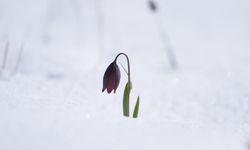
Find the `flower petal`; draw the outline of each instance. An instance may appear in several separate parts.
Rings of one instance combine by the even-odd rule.
[[[102,92],[106,90],[104,89],[107,89],[107,92],[110,93],[111,93],[113,89],[114,90],[114,94],[115,93],[120,81],[120,70],[118,66],[115,61],[111,63],[106,70],[104,74],[103,81],[103,87]]]
[[[103,85],[102,92],[104,92],[107,87],[109,82],[109,78],[112,72],[113,68],[113,61],[108,67],[105,72],[103,78]]]

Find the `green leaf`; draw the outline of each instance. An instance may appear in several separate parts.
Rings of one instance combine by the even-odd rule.
[[[138,95],[137,99],[135,107],[134,106],[133,118],[137,118],[138,117],[139,109],[140,97]]]
[[[130,92],[132,88],[132,83],[129,81],[128,81],[125,87],[123,95],[123,115],[127,117],[129,117],[129,102]]]

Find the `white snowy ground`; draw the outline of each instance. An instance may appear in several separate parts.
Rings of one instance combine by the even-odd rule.
[[[160,11],[157,17],[162,21],[179,64],[179,68],[175,70],[170,69],[164,47],[158,33],[156,16],[149,11],[145,0],[30,0],[0,0],[0,67],[2,65],[5,43],[9,41],[9,50],[6,69],[1,70],[0,91],[0,150],[60,150],[105,149],[114,150],[121,149],[160,150],[248,150],[247,146],[250,141],[250,7],[250,0],[212,0],[208,1],[192,0],[158,0]],[[103,73],[116,54],[122,51],[127,53],[131,59],[133,87],[131,101],[133,107],[137,94],[141,96],[140,114],[138,119],[122,117],[122,94],[126,76],[122,71],[122,80],[116,94],[101,93]],[[19,51],[21,43],[25,45],[17,71],[13,73],[18,59]],[[120,59],[120,63],[124,63],[124,59]]]

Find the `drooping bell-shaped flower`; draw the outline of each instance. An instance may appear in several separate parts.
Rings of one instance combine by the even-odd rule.
[[[116,62],[116,60],[110,64],[106,70],[104,74],[103,81],[103,85],[102,92],[104,92],[106,88],[107,90],[108,91],[106,92],[111,93],[113,89],[114,90],[114,94],[115,93],[120,81],[120,70]]]
[[[123,68],[127,74],[128,78],[128,80],[125,87],[123,95],[123,115],[127,117],[129,117],[130,112],[129,109],[130,93],[132,88],[132,84],[130,74],[130,65],[128,56],[124,53],[119,53],[115,58],[115,60],[109,65],[104,74],[103,79],[103,85],[102,92],[104,92],[107,88],[107,92],[110,93],[114,90],[114,94],[115,93],[120,81],[120,70],[116,62],[116,61],[120,55],[122,55],[126,57],[128,69],[127,71]],[[139,106],[140,97],[138,96],[134,110],[133,114],[133,118],[138,118]]]

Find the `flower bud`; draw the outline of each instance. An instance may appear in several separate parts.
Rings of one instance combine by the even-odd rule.
[[[114,90],[114,94],[115,93],[120,81],[120,70],[117,64],[116,65],[116,61],[115,61],[111,63],[106,70],[104,74],[103,81],[103,85],[102,92],[104,92],[106,88],[107,90],[108,91],[106,92],[111,93],[112,90]]]

